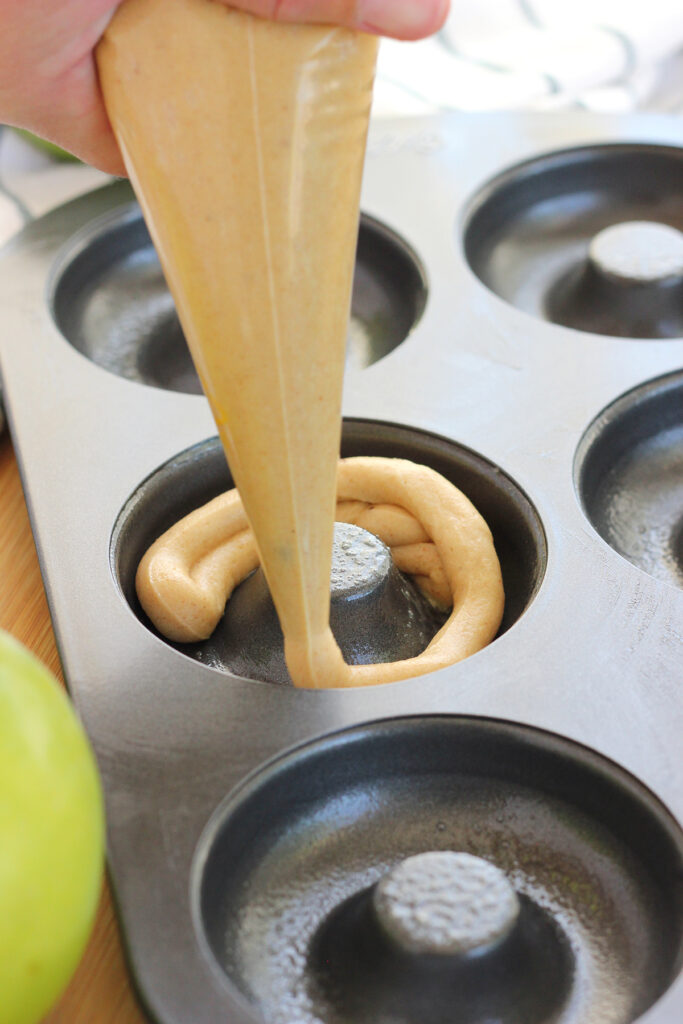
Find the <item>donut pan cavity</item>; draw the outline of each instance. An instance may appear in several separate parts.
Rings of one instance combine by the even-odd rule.
[[[657,578],[683,589],[683,372],[658,381],[645,383],[620,398],[607,409],[589,429],[583,439],[577,457],[577,485],[588,517],[602,537],[632,563]]]
[[[132,580],[141,551],[171,522],[228,486],[230,478],[172,306],[128,184],[120,182],[67,205],[27,228],[2,254],[0,362],[7,413],[20,465],[66,678],[97,753],[107,798],[110,867],[133,977],[150,1018],[163,1024],[343,1024],[467,1021],[500,1020],[501,1024],[675,1024],[683,1018],[683,782],[679,765],[683,722],[683,497],[681,481],[683,336],[621,329],[655,304],[680,314],[674,272],[640,278],[599,239],[602,278],[596,283],[594,235],[625,220],[681,228],[681,124],[664,118],[601,118],[579,115],[447,117],[380,125],[370,133],[344,403],[343,453],[409,457],[434,467],[459,485],[486,515],[501,559],[508,603],[499,635],[484,651],[440,673],[364,690],[303,691],[234,674],[216,642],[190,649],[172,646],[156,634],[137,605]],[[474,886],[489,875],[515,912],[455,952],[395,937],[396,921],[445,863],[446,888]],[[574,309],[587,287],[595,309],[611,288],[620,289],[619,329],[551,322],[563,302]]]
[[[471,267],[486,285],[513,305],[550,321],[594,333],[641,338],[683,337],[683,155],[678,148],[620,144],[580,147],[531,159],[503,173],[476,196],[465,227],[464,244]]]
[[[435,469],[459,487],[474,503],[490,525],[501,566],[506,595],[505,611],[499,631],[500,636],[520,617],[540,585],[546,564],[546,546],[542,524],[527,497],[495,466],[468,450],[439,437],[395,425],[371,421],[347,420],[344,424],[341,451],[343,457],[367,455],[408,459]],[[220,442],[214,438],[169,461],[141,485],[121,512],[112,537],[111,560],[115,576],[130,607],[144,624],[153,629],[135,594],[135,575],[139,562],[152,542],[181,517],[233,486]],[[233,644],[234,631],[229,610],[211,637],[202,643],[175,645],[185,654],[218,669],[229,670],[240,657]],[[260,646],[267,646],[272,639],[267,635]]]
[[[193,871],[194,910],[198,929],[219,967],[249,997],[262,1001],[268,1019],[281,1024],[321,1020],[481,1021],[600,1020],[601,1024],[630,1020],[654,1001],[671,979],[683,949],[683,903],[668,902],[683,851],[680,833],[648,792],[614,766],[577,747],[523,728],[459,717],[417,717],[368,724],[292,752],[256,774],[219,809],[202,837]],[[469,960],[449,956],[444,974],[422,954],[395,948],[362,900],[398,864],[424,851],[462,851],[501,867],[523,901],[516,927],[499,950],[473,947]],[[516,985],[504,968],[523,975]],[[354,844],[344,838],[351,820]]]
[[[49,300],[57,326],[74,347],[97,364],[125,378],[161,388],[201,395],[201,388],[169,290],[139,208],[135,203],[118,209],[84,231],[65,252],[55,271]],[[362,368],[383,357],[404,340],[420,317],[426,301],[426,282],[418,259],[405,243],[384,226],[364,216],[360,225],[348,348],[348,363]]]

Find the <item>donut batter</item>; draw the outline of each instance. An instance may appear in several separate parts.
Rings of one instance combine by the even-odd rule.
[[[368,665],[343,665],[334,677],[328,672],[317,681],[316,686],[360,686],[388,682],[427,673],[457,662],[484,647],[495,635],[502,617],[504,599],[500,568],[488,526],[472,504],[457,488],[434,471],[405,460],[361,457],[338,462],[336,520],[356,524],[379,536],[390,549],[396,566],[411,576],[433,603],[451,610],[448,620],[420,656],[402,661]],[[142,606],[159,631],[173,641],[190,642],[208,638],[216,627],[234,587],[258,565],[258,553],[237,490],[229,491],[182,519],[153,544],[140,563],[135,583]]]
[[[329,589],[344,360],[358,226],[360,186],[377,48],[377,38],[341,28],[279,24],[232,10],[210,0],[125,0],[112,20],[98,51],[98,67],[107,109],[158,252],[233,474],[257,541],[261,561],[282,626],[292,677],[308,686],[341,672],[344,663],[328,626]]]

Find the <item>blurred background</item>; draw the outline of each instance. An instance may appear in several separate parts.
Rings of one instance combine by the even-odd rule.
[[[550,111],[576,107],[612,113],[644,109],[683,114],[683,2],[677,0],[535,0],[452,0],[452,12],[442,32],[431,40],[409,45],[386,41],[382,44],[374,113],[379,116],[428,113],[443,109],[476,111],[533,109]]]
[[[683,115],[683,0],[534,0],[452,0],[452,11],[443,30],[431,39],[416,43],[382,42],[372,118],[428,115],[443,111],[543,110],[552,112],[575,107],[610,114],[640,110]],[[0,128],[0,244],[4,243],[24,222],[73,197],[107,181],[107,177],[91,168],[60,161],[53,147],[43,147],[8,128]]]

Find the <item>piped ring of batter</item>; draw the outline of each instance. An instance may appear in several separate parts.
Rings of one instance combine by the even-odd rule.
[[[398,662],[364,665],[346,665],[342,680],[336,677],[327,685],[352,687],[387,682],[424,674],[453,664],[483,648],[495,637],[503,614],[504,594],[500,567],[488,525],[464,494],[434,470],[405,460],[358,456],[339,461],[337,484],[337,521],[354,523],[377,535],[390,548],[396,567],[410,575],[432,602],[451,610],[447,621],[420,656]],[[176,642],[197,642],[210,636],[221,618],[233,589],[259,564],[257,549],[238,492],[232,489],[183,518],[153,544],[142,559],[136,577],[136,589],[143,608],[160,633]]]

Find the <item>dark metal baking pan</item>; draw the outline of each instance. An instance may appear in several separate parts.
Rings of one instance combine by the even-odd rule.
[[[183,474],[181,497],[198,501],[228,478],[204,452],[215,431],[205,398],[128,379],[87,359],[59,329],[70,322],[66,299],[86,302],[74,277],[80,246],[99,252],[89,303],[126,268],[134,305],[135,265],[116,244],[97,244],[97,236],[132,216],[130,187],[123,182],[68,204],[27,228],[2,254],[0,360],[8,417],[20,465],[66,678],[95,748],[105,788],[109,828],[109,863],[134,977],[150,1016],[163,1024],[239,1024],[256,1019],[253,1006],[216,966],[214,954],[195,928],[191,881],[208,822],[251,774],[303,743],[333,757],[345,729],[370,738],[360,764],[370,765],[378,734],[402,717],[414,722],[418,737],[433,716],[445,717],[455,728],[478,729],[473,719],[497,719],[505,730],[533,730],[537,739],[526,752],[560,743],[570,777],[588,747],[612,780],[614,797],[635,784],[650,810],[663,804],[679,822],[683,816],[683,788],[680,769],[683,591],[630,562],[601,537],[601,519],[589,512],[598,477],[621,458],[615,438],[627,435],[626,449],[661,434],[644,396],[667,393],[661,382],[683,366],[682,339],[636,340],[568,329],[518,309],[477,278],[464,255],[462,229],[473,202],[514,167],[573,149],[599,154],[612,145],[673,150],[683,142],[680,121],[663,118],[596,118],[576,113],[561,116],[448,117],[375,126],[371,135],[362,205],[382,239],[396,240],[422,282],[411,298],[419,306],[429,285],[423,311],[404,318],[390,302],[392,324],[405,339],[369,366],[349,364],[344,399],[348,448],[389,455],[410,450],[460,481],[484,507],[499,541],[512,602],[505,631],[484,650],[449,669],[413,680],[355,691],[307,691],[250,680],[183,656],[144,625],[126,593],[136,545],[177,510],[172,492],[160,487],[158,509],[140,507],[135,530],[135,501],[177,461],[198,453],[196,486]],[[643,936],[653,936],[652,919],[662,930],[652,959],[620,1015],[652,1024],[677,1024],[683,1016],[683,982],[676,972],[675,884],[667,867],[654,891],[667,890],[671,904],[660,913],[656,900],[642,912]],[[632,802],[623,815],[633,834],[618,841],[640,864],[630,878],[640,879],[650,856],[632,844],[656,832],[651,818],[634,816]],[[383,259],[380,242],[366,262],[392,276],[383,293],[411,292],[393,258]],[[584,806],[587,842],[611,828],[607,798],[600,809]],[[623,431],[591,433],[606,409],[623,410]],[[139,284],[144,294],[152,259],[143,245]],[[489,767],[513,786],[512,758]],[[484,841],[468,850],[485,858],[493,852]],[[573,790],[589,800],[587,776]],[[545,789],[537,813],[551,813]],[[103,318],[110,327],[126,308]],[[633,427],[626,406],[635,394]],[[428,764],[430,743],[419,743]],[[67,289],[53,302],[57,282]],[[574,474],[585,454],[585,474]]]

